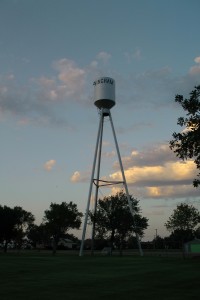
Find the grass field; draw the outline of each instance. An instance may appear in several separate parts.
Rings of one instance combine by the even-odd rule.
[[[119,299],[129,300],[130,299],[149,299],[163,300],[167,299],[171,300],[176,299],[199,299],[200,295],[200,259],[189,259],[147,256],[143,257],[135,256],[112,257],[94,256],[81,256],[58,253],[55,257],[48,253],[9,253],[5,255],[1,252],[0,257],[0,299],[3,300],[28,300],[44,300],[48,299],[61,300],[67,299],[72,300],[88,300],[92,299],[97,300],[102,299],[106,300]]]

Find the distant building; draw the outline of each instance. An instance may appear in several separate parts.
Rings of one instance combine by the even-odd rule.
[[[69,239],[65,238],[60,238],[60,239],[57,246],[58,249],[76,249],[78,247],[77,242],[75,242]],[[41,249],[52,249],[52,239],[49,240],[51,241],[44,243],[38,243],[36,244],[36,248]]]
[[[77,243],[74,242],[69,239],[65,238],[60,238],[59,242],[58,243],[58,247],[62,247],[68,249],[74,249],[76,247]]]
[[[193,256],[200,256],[200,239],[195,239],[193,240],[188,242],[184,244],[184,250],[186,255]]]

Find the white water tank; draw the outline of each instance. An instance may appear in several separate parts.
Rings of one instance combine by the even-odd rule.
[[[109,77],[101,77],[99,78],[93,82],[94,88],[94,104],[100,109],[104,108],[109,109],[111,109],[115,104],[115,80]]]

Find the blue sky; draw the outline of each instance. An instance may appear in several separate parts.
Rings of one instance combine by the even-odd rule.
[[[174,101],[175,94],[183,94],[186,98],[194,86],[200,83],[200,69],[199,14],[200,4],[198,0],[150,0],[125,0],[121,1],[107,0],[72,0],[0,0],[0,106],[1,162],[0,176],[1,188],[1,204],[11,206],[19,205],[35,214],[37,224],[41,222],[44,212],[52,202],[72,201],[77,203],[79,210],[85,212],[99,119],[97,110],[93,103],[93,81],[100,76],[110,76],[116,80],[116,105],[111,111],[130,193],[139,199],[143,213],[149,220],[150,225],[145,234],[145,239],[153,239],[156,228],[160,236],[168,235],[163,225],[179,202],[186,201],[194,205],[199,209],[199,191],[193,188],[192,183],[196,170],[192,160],[184,163],[178,160],[169,148],[168,144],[173,132],[183,130],[176,125],[178,116],[183,116],[183,111]],[[105,178],[119,179],[117,159],[109,122],[105,122],[101,176]],[[100,196],[105,196],[117,190],[104,189],[100,191]]]

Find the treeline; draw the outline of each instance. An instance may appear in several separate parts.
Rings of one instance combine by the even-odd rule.
[[[32,213],[26,211],[20,207],[11,208],[7,206],[0,206],[0,241],[5,253],[10,245],[18,249],[27,246],[42,248],[52,248],[54,255],[58,247],[67,247],[65,240],[71,241],[70,247],[80,246],[80,241],[74,235],[70,234],[70,229],[80,229],[83,214],[77,210],[77,205],[71,202],[62,202],[61,204],[51,203],[49,209],[44,212],[43,222],[39,225],[34,224],[35,218]],[[134,212],[134,218],[131,214],[126,195],[122,191],[113,196],[110,196],[98,201],[96,212],[89,211],[89,223],[95,225],[95,235],[93,241],[94,249],[99,248],[99,239],[102,247],[106,245],[112,248],[118,247],[122,250],[126,241],[136,233],[142,238],[144,234],[144,230],[148,227],[148,219],[141,215],[141,210],[139,206],[139,201],[130,195],[130,200],[132,208]],[[85,248],[89,247],[86,240]]]
[[[53,253],[56,253],[57,248],[79,248],[80,242],[77,237],[70,233],[70,229],[80,229],[82,221],[83,214],[78,210],[77,205],[72,202],[62,202],[61,204],[51,203],[49,209],[44,211],[43,221],[40,225],[36,225],[34,215],[30,212],[25,211],[22,207],[17,206],[13,208],[6,206],[0,206],[0,244],[4,252],[7,252],[8,247],[11,246],[16,249],[20,249],[24,247],[52,249]],[[100,250],[107,246],[112,250],[118,248],[122,254],[122,249],[131,249],[139,247],[135,236],[136,232],[142,241],[145,230],[148,226],[148,219],[141,214],[141,209],[139,205],[139,201],[130,195],[130,201],[134,214],[134,218],[130,212],[130,208],[125,194],[121,191],[115,195],[109,196],[98,200],[96,212],[90,210],[89,217],[89,222],[95,230],[94,239],[87,239],[84,244],[85,249],[96,249]],[[157,234],[152,241],[146,242],[142,242],[142,247],[148,249],[174,249],[181,248],[185,242],[189,241],[195,238],[200,238],[200,213],[194,206],[183,203],[178,205],[168,220],[165,224],[166,229],[171,233],[169,237],[162,238]]]
[[[33,247],[36,247],[36,245],[40,245],[47,246],[51,245],[55,254],[60,238],[64,235],[71,229],[79,229],[81,224],[82,213],[77,210],[77,205],[71,202],[67,203],[63,201],[61,204],[51,203],[50,208],[44,212],[43,222],[39,225],[34,224],[35,218],[32,213],[26,211],[20,207],[17,206],[13,208],[6,206],[0,206],[0,241],[5,252],[7,252],[8,246],[10,244],[12,244],[14,248],[21,249],[25,245],[29,244]],[[70,235],[71,238],[76,238],[72,236],[74,235]]]

